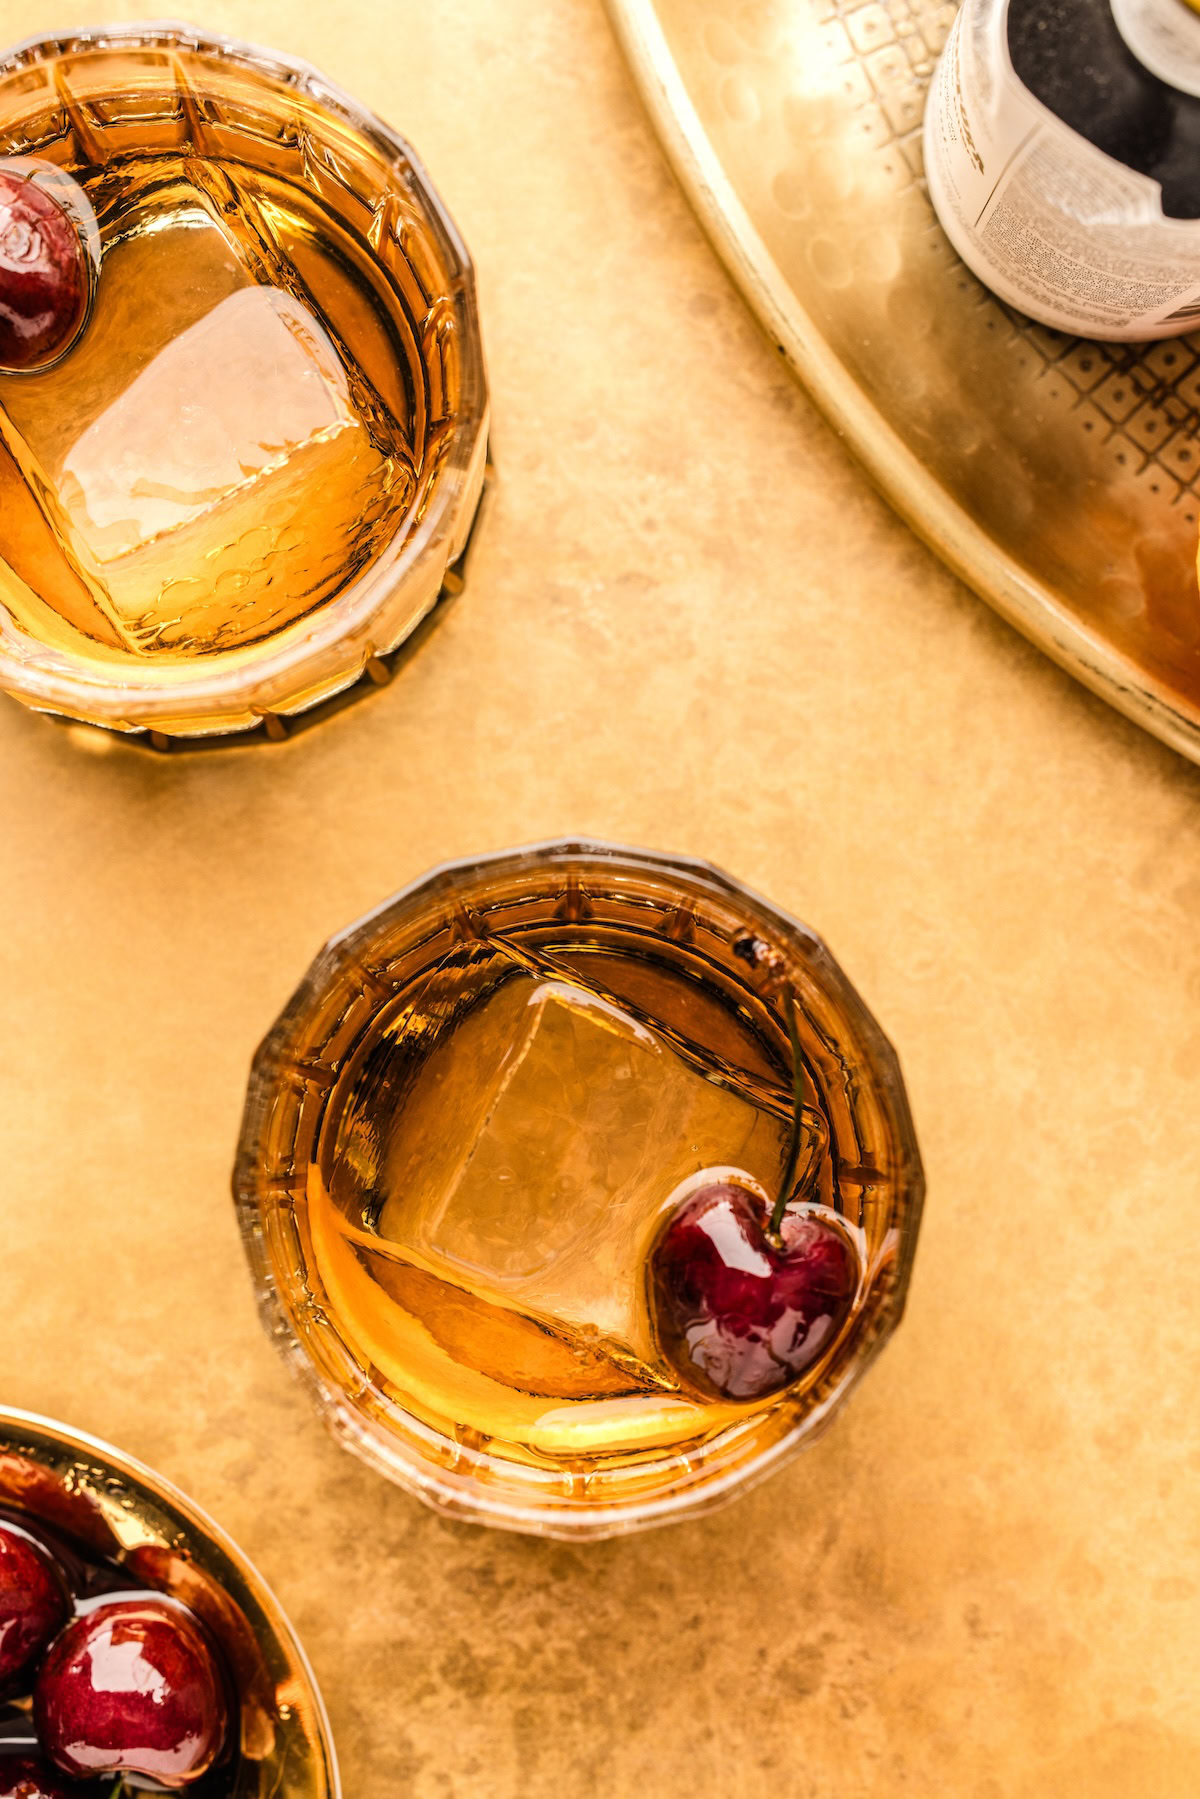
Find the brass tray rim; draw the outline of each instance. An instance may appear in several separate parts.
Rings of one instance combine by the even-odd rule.
[[[674,60],[654,0],[604,0],[610,22],[666,156],[700,222],[746,302],[819,409],[897,513],[957,577],[1054,662],[1135,723],[1193,761],[1200,763],[1200,713],[1077,620],[1054,596],[969,517],[899,437],[859,387],[793,291],[761,237],[713,145]]]

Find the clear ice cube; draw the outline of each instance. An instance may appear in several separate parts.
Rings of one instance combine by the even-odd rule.
[[[644,1290],[646,1257],[666,1203],[681,1181],[707,1167],[735,1165],[767,1184],[778,1177],[786,1143],[786,1116],[765,1109],[749,1094],[692,1066],[664,1037],[574,978],[553,979],[521,969],[500,984],[433,1049],[394,1119],[376,1191],[384,1197],[374,1224],[379,1236],[430,1269],[486,1298],[570,1327],[593,1329],[648,1359],[652,1354]]]
[[[37,495],[78,577],[123,646],[143,653],[209,651],[250,643],[300,617],[341,585],[376,522],[389,511],[409,471],[378,445],[355,406],[346,367],[323,324],[294,293],[267,283],[203,195],[182,193],[161,210],[130,219],[105,252],[92,316],[78,344],[60,364],[31,378],[0,380],[0,434],[32,493]]]

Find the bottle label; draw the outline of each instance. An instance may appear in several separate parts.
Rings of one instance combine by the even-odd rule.
[[[935,209],[956,250],[986,285],[1014,307],[1057,329],[1094,337],[1139,341],[1180,334],[1200,326],[1200,221],[1165,218],[1158,182],[1127,168],[1077,134],[1029,92],[1013,70],[1007,39],[1008,0],[965,0],[934,76],[925,117],[925,171]]]

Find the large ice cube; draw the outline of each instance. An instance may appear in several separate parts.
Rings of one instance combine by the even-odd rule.
[[[377,1190],[384,1197],[375,1224],[380,1237],[484,1297],[577,1327],[593,1327],[644,1357],[652,1356],[643,1286],[646,1255],[666,1201],[681,1181],[704,1167],[737,1165],[769,1185],[779,1175],[786,1134],[786,1117],[761,1108],[749,1095],[706,1077],[658,1034],[581,983],[520,970],[492,991],[433,1050],[388,1127]]]
[[[341,585],[379,522],[408,497],[409,470],[374,441],[354,406],[346,369],[321,321],[294,294],[256,279],[237,242],[198,194],[138,220],[106,250],[92,316],[78,344],[61,364],[33,377],[0,381],[0,433],[63,543],[70,561],[123,643],[140,652],[226,649],[250,642],[300,617]]]

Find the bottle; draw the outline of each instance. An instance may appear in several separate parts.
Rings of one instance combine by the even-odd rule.
[[[925,161],[930,194],[941,223],[960,256],[1001,299],[1047,326],[1095,338],[1142,341],[1182,334],[1200,325],[1200,14],[1185,0],[965,0],[934,76],[925,117]]]

